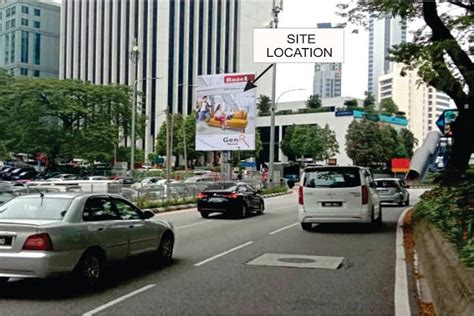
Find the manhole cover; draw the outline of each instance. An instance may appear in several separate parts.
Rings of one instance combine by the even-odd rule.
[[[317,261],[312,259],[298,258],[280,258],[277,260],[281,262],[296,263],[312,263]]]
[[[282,267],[304,268],[317,269],[338,269],[341,265],[344,259],[343,257],[314,256],[308,255],[280,254],[267,253],[248,262],[247,265],[271,266]]]

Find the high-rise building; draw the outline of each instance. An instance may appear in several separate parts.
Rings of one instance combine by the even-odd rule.
[[[318,95],[322,98],[332,98],[341,96],[341,83],[342,63],[316,63],[314,68],[313,89],[313,95]],[[319,28],[332,28],[331,23],[318,23],[317,26]]]
[[[0,0],[0,67],[7,70],[13,75],[21,75],[39,77],[58,77],[59,69],[59,41],[60,19],[60,5],[52,2],[37,0]]]
[[[389,54],[389,49],[394,45],[396,45],[406,41],[406,35],[407,31],[406,26],[406,20],[396,17],[394,18],[388,15],[381,19],[375,19],[372,15],[369,19],[369,51],[368,74],[368,86],[367,91],[373,94],[376,100],[378,100],[378,77],[391,72],[394,64],[388,60]]]
[[[420,84],[421,79],[417,74],[417,70],[406,71],[406,75],[402,77],[400,74],[403,64],[393,63],[393,72],[379,77],[379,89],[378,93],[379,97],[378,102],[389,97],[398,105],[399,110],[405,112],[408,120],[408,129],[412,131],[421,145],[428,132],[438,129],[435,123],[438,118],[444,110],[450,108],[450,98],[444,93],[424,84]]]
[[[242,34],[242,29],[260,27],[271,18],[271,1],[258,2],[235,0],[202,0],[198,1],[156,0],[111,1],[107,0],[84,1],[62,0],[61,30],[60,77],[86,80],[96,84],[118,84],[132,85],[136,75],[138,89],[144,96],[142,111],[148,118],[144,138],[139,145],[148,153],[153,152],[155,140],[161,124],[165,120],[164,111],[168,106],[171,112],[187,115],[193,110],[195,78],[199,75],[209,74],[258,71],[250,57],[240,52],[243,44],[251,52],[253,36]],[[136,38],[139,51],[137,75],[130,57],[130,52]],[[262,12],[266,12],[265,19],[261,20]],[[245,38],[248,42],[242,43]]]

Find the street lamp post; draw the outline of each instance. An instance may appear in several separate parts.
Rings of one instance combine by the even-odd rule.
[[[187,161],[187,151],[185,127],[185,118],[183,115],[183,125],[182,129],[183,137],[183,153],[185,164],[185,171],[187,174],[188,169],[187,168],[188,159]],[[197,85],[184,84],[182,83],[177,86],[178,87],[183,86],[196,87]],[[193,105],[193,102],[192,103]]]
[[[130,56],[131,60],[135,65],[135,70],[134,68],[135,73],[134,75],[135,79],[133,85],[133,96],[132,111],[131,134],[131,150],[130,165],[131,163],[130,170],[130,174],[133,178],[133,174],[135,162],[135,151],[136,117],[137,94],[138,74],[139,48],[138,43],[135,37]]]

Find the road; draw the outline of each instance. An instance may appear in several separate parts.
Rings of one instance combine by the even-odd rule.
[[[172,221],[177,229],[177,237],[173,265],[157,269],[149,257],[138,258],[112,267],[103,286],[99,289],[85,293],[77,291],[68,278],[51,280],[15,280],[0,290],[0,315],[32,314],[36,315],[75,314],[127,315],[156,314],[337,314],[394,315],[395,252],[396,225],[403,208],[388,206],[384,207],[384,223],[381,229],[374,232],[364,225],[322,225],[310,232],[303,231],[297,222],[297,196],[294,194],[267,199],[265,214],[244,219],[231,219],[217,214],[209,219],[202,219],[196,209],[160,214],[156,217]],[[343,263],[336,269],[317,269],[247,265],[249,261],[268,253],[286,255],[292,262],[297,261],[292,255],[305,255],[335,257],[343,257]],[[421,190],[411,190],[411,200],[415,203]]]

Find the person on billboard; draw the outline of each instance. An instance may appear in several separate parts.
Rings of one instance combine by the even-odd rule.
[[[197,109],[198,115],[198,121],[205,121],[209,120],[210,116],[210,104],[209,104],[207,96],[203,96],[201,100],[199,101]]]
[[[223,130],[225,130],[227,127],[227,115],[222,106],[220,105],[222,104],[217,104],[216,111],[215,109],[214,115],[214,119],[220,122]]]

